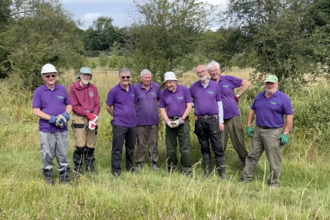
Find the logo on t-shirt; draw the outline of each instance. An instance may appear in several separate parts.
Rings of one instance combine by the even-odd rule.
[[[274,102],[270,102],[271,104],[276,105],[278,103]]]
[[[158,95],[154,92],[149,93],[154,96]]]
[[[93,97],[94,96],[93,92],[90,91],[89,94],[90,97]]]
[[[214,92],[212,91],[206,91],[210,94],[214,94]]]
[[[223,85],[224,89],[225,88],[229,87],[229,85]]]
[[[135,94],[129,94],[133,97],[135,97]]]
[[[64,97],[62,96],[56,96],[60,99],[64,99]]]
[[[185,97],[177,97],[177,99],[181,100]]]

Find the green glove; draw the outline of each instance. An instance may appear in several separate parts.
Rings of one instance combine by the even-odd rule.
[[[281,135],[280,136],[280,144],[283,145],[287,144],[288,142],[288,138],[289,140],[288,135],[283,134]]]
[[[246,127],[246,134],[249,138],[250,137],[251,133],[254,133],[253,129],[251,128],[253,127]]]

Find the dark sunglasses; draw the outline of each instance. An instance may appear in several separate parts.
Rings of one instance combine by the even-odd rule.
[[[56,75],[47,75],[44,77],[49,78],[51,77],[54,78],[56,77]]]
[[[124,78],[129,79],[130,79],[130,76],[121,76],[122,79],[126,79]]]

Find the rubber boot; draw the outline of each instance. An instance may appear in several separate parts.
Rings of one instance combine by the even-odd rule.
[[[95,161],[94,154],[94,150],[96,149],[92,148],[85,147],[85,157],[86,171],[88,172],[95,173],[94,162]]]
[[[216,157],[215,159],[216,165],[216,169],[218,174],[221,179],[226,180],[227,180],[226,171],[225,162],[225,158],[224,156],[222,157]]]
[[[202,155],[203,157],[205,171],[204,172],[204,177],[205,179],[208,178],[209,174],[210,175],[212,171],[211,159],[211,155],[209,154],[204,154]]]
[[[53,185],[53,170],[51,169],[44,169],[43,172],[44,176],[44,180],[46,184]]]
[[[82,173],[82,169],[83,161],[84,149],[85,151],[84,147],[77,147],[77,145],[73,154],[73,161],[75,166],[74,169],[74,178],[77,179]]]
[[[60,182],[70,185],[71,185],[71,183],[69,175],[70,168],[68,166],[67,169],[62,171],[61,170],[59,174],[60,180]]]

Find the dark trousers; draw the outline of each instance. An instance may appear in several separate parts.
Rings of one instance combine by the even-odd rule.
[[[198,118],[195,122],[195,134],[197,135],[199,142],[201,146],[201,152],[203,155],[206,154],[211,154],[209,146],[211,142],[211,147],[215,155],[215,157],[222,157],[224,156],[224,152],[223,147],[221,141],[221,132],[219,126],[219,120],[216,118],[212,118],[208,119]]]
[[[190,119],[186,118],[185,123],[180,125],[176,128],[170,128],[170,127],[166,125],[166,140],[167,158],[168,168],[173,169],[176,167],[178,162],[177,157],[177,138],[179,142],[180,151],[181,155],[181,161],[182,171],[186,172],[190,170],[191,166],[191,161],[190,140],[190,129],[189,120]]]
[[[152,162],[156,163],[158,160],[158,144],[157,146],[158,138],[158,125],[156,124],[154,125],[137,126],[137,147],[136,162],[139,163],[143,163],[145,158],[146,147],[148,144],[149,152],[149,161]]]
[[[121,170],[121,165],[122,153],[124,142],[125,140],[126,154],[126,170],[130,170],[133,166],[133,156],[136,140],[136,127],[125,127],[121,126],[113,125],[113,138],[112,145],[111,164],[112,172],[116,172]]]

